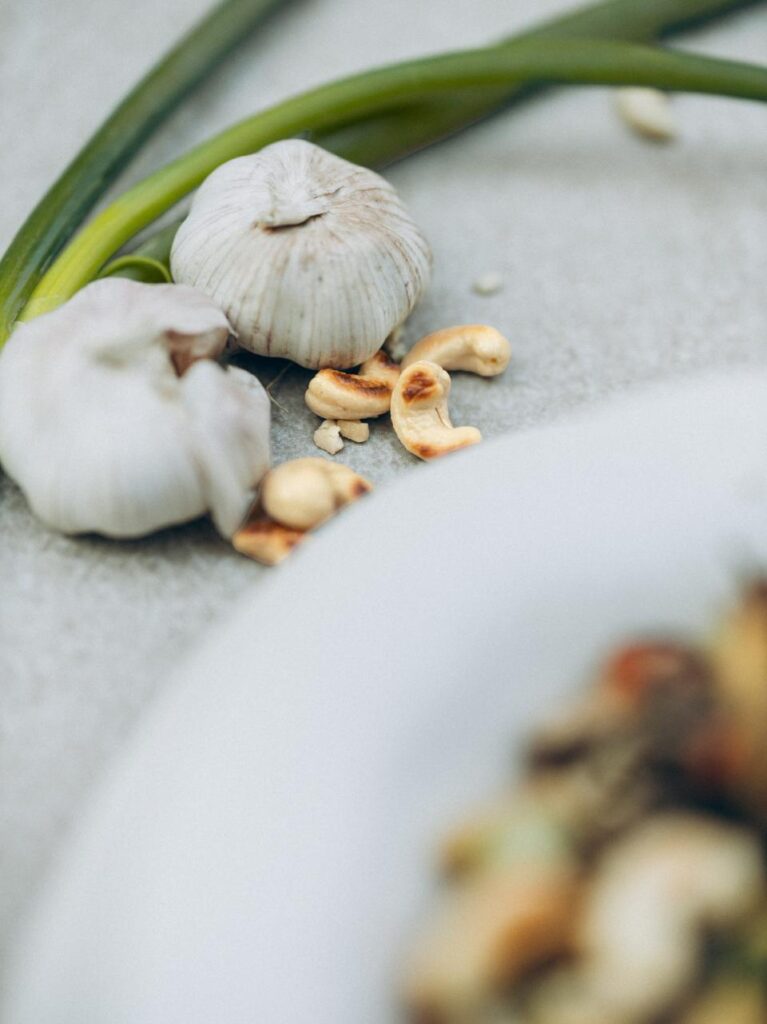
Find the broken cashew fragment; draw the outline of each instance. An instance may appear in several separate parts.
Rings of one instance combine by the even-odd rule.
[[[642,87],[617,88],[615,96],[616,107],[620,116],[629,127],[639,135],[657,141],[669,141],[676,136],[676,128],[671,105],[668,95],[658,89]]]
[[[266,515],[260,514],[235,532],[232,538],[232,544],[237,551],[265,565],[272,566],[282,561],[305,537],[305,531],[292,529],[274,521]]]
[[[313,439],[316,446],[321,449],[332,455],[336,454],[343,449],[344,445],[341,436],[341,432],[339,423],[333,420],[325,419],[321,424],[314,432]]]
[[[370,431],[368,424],[357,420],[339,420],[337,423],[341,436],[356,443],[364,443],[369,439]]]
[[[372,484],[345,465],[334,463],[319,457],[307,457],[284,463],[268,472],[262,481],[261,490],[261,502],[266,512],[278,522],[295,530],[309,530],[328,519],[342,507],[372,490]]]
[[[415,344],[402,362],[403,370],[417,361],[426,360],[435,363],[446,370],[466,371],[487,377],[501,374],[509,364],[511,353],[510,343],[498,330],[486,325],[464,325],[451,327],[426,335]]]
[[[392,395],[391,410],[392,423],[399,439],[407,450],[421,459],[428,460],[482,441],[481,431],[473,427],[453,427],[449,417],[447,402],[451,386],[450,377],[444,369],[429,361],[420,361],[413,364],[403,371]]]

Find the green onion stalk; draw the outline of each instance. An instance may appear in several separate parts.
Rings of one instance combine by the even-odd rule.
[[[23,224],[0,262],[0,343],[5,339],[14,320],[50,262],[69,239],[111,184],[162,121],[281,5],[284,0],[223,0],[165,56],[119,105],[45,194]]]
[[[99,274],[117,251],[198,185],[220,163],[285,137],[302,133],[348,157],[372,164],[383,163],[472,123],[534,86],[551,84],[638,85],[767,101],[767,69],[615,40],[612,35],[643,41],[736,7],[721,0],[608,0],[492,47],[443,55],[381,68],[334,82],[287,100],[229,128],[135,185],[91,221],[69,244],[38,281],[21,316],[26,319],[56,307]],[[0,264],[0,341],[19,313],[19,296],[43,269],[47,241],[29,249],[18,265]],[[174,229],[170,227],[131,263],[127,272],[149,273],[161,280],[164,258]],[[47,225],[44,202],[35,212],[43,229]],[[14,269],[25,281],[24,287],[14,287]],[[119,272],[114,263],[107,271]]]

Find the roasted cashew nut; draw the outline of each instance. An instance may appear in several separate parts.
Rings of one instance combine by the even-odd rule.
[[[273,566],[280,562],[291,553],[294,548],[304,540],[306,531],[293,529],[276,522],[264,514],[259,514],[235,532],[232,538],[232,544],[237,551],[265,565]]]
[[[270,471],[263,479],[261,487],[261,502],[264,509],[275,521],[295,530],[309,530],[328,519],[342,507],[372,490],[372,484],[345,465],[320,458],[309,457],[286,462]]]
[[[305,395],[305,402],[312,412],[326,419],[337,419],[352,420],[381,416],[389,410],[391,400],[392,388],[386,381],[375,379],[370,379],[336,370],[322,369],[310,382]]]
[[[396,384],[401,372],[401,367],[382,348],[360,365],[358,375],[365,378],[383,380],[393,388]]]
[[[407,450],[421,459],[428,460],[482,441],[481,431],[473,427],[453,427],[449,417],[447,402],[451,385],[450,378],[446,371],[432,362],[422,361],[413,364],[403,371],[393,392],[391,406],[392,423],[399,439]]]
[[[511,353],[510,343],[499,331],[487,325],[464,325],[451,327],[426,335],[415,344],[402,362],[403,370],[419,360],[426,360],[435,363],[446,370],[466,371],[487,377],[501,374],[509,364]]]
[[[356,420],[380,416],[389,411],[392,390],[399,375],[399,367],[384,352],[380,351],[362,364],[358,375],[331,369],[320,370],[311,380],[305,394],[305,402],[312,412],[325,419]]]

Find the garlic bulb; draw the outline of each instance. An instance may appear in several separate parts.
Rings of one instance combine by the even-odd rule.
[[[379,349],[388,335],[408,316],[429,280],[431,256],[428,244],[405,210],[392,186],[377,174],[339,158],[308,142],[293,139],[275,143],[252,155],[231,160],[214,171],[198,190],[189,214],[176,235],[171,255],[173,279],[204,291],[226,312],[242,347],[262,355],[287,358],[307,368],[346,368],[359,364]]]
[[[0,357],[0,461],[25,494],[35,514],[47,524],[66,533],[98,532],[113,537],[134,537],[211,512],[218,530],[227,537],[237,528],[248,509],[252,490],[269,466],[269,398],[257,380],[242,370],[225,370],[205,355],[219,355],[231,330],[225,316],[209,299],[189,288],[172,285],[147,285],[115,278],[94,282],[57,310],[17,327]]]

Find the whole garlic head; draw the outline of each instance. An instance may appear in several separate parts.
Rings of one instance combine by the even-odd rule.
[[[377,174],[335,156],[308,142],[293,139],[275,143],[252,155],[231,160],[212,173],[197,192],[189,214],[176,235],[171,254],[171,268],[175,281],[196,287],[211,297],[227,314],[242,347],[262,355],[287,358],[307,368],[346,368],[359,364],[373,354],[413,308],[428,282],[431,262],[430,247],[406,211],[392,186]]]
[[[269,466],[269,398],[257,380],[242,370],[225,370],[207,356],[220,354],[231,330],[225,316],[208,298],[189,288],[172,285],[150,285],[114,278],[92,283],[59,309],[17,327],[0,356],[0,461],[25,494],[35,514],[48,525],[65,533],[97,532],[111,537],[136,537],[210,512],[220,533],[231,536],[245,516],[254,488]],[[179,377],[177,366],[188,367]]]

